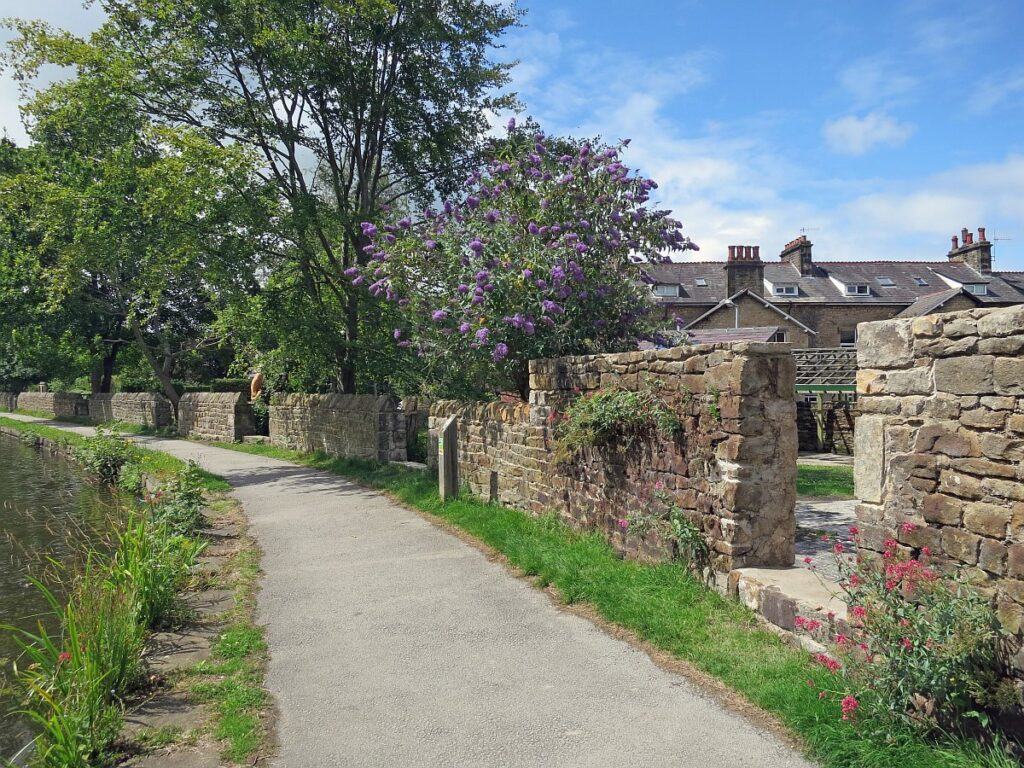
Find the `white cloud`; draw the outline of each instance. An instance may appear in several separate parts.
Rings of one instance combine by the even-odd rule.
[[[851,155],[861,155],[875,148],[885,146],[898,146],[906,142],[914,132],[914,128],[911,124],[899,121],[879,111],[872,111],[861,117],[849,115],[825,123],[823,130],[824,136],[831,149],[837,153]]]
[[[1008,102],[1019,108],[1024,100],[1024,70],[1004,71],[977,84],[973,90],[973,94],[968,103],[969,108],[975,113],[986,113]]]
[[[897,70],[886,57],[873,57],[858,60],[847,66],[839,75],[839,83],[854,99],[856,107],[861,108],[889,103],[912,92],[917,86],[916,79]]]

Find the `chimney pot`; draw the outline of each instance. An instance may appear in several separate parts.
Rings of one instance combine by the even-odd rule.
[[[729,254],[728,258],[731,262],[736,259],[736,246],[729,246],[728,248]]]
[[[973,237],[973,233],[971,232],[967,232],[966,236],[966,240],[965,244],[968,245],[972,245],[974,242]]]
[[[958,237],[955,235],[951,237],[952,243],[951,250],[955,250],[954,251],[958,249],[959,245]]]
[[[986,227],[979,227],[978,232],[978,239],[980,243],[986,241]]]
[[[961,239],[962,243],[966,245],[968,240],[968,228],[962,228],[961,233]]]
[[[753,246],[753,259],[756,260],[760,261],[760,257],[759,250],[760,252],[760,247],[758,244],[757,246]]]

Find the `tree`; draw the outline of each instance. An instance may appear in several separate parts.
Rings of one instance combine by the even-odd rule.
[[[273,237],[261,244],[276,257],[279,289],[304,293],[309,318],[337,370],[337,384],[342,391],[355,392],[357,363],[373,349],[360,346],[361,315],[377,308],[343,278],[344,270],[365,261],[360,221],[375,219],[383,207],[410,196],[426,199],[449,190],[477,160],[489,113],[512,104],[510,96],[492,96],[492,90],[506,84],[508,66],[491,62],[487,55],[501,33],[518,20],[518,10],[487,0],[99,0],[109,19],[88,43],[71,41],[39,25],[20,23],[14,57],[31,67],[45,62],[107,69],[116,93],[132,96],[138,110],[162,125],[191,128],[218,145],[250,147],[260,155],[262,180],[273,189],[281,208],[266,222]]]
[[[511,384],[526,398],[529,359],[634,349],[639,339],[654,332],[647,319],[650,304],[639,263],[647,258],[662,259],[661,253],[697,247],[681,234],[681,225],[665,211],[649,210],[646,205],[656,184],[622,165],[620,153],[628,141],[612,148],[596,142],[549,138],[532,126],[517,129],[511,120],[507,143],[496,148],[493,160],[466,180],[467,195],[459,202],[445,202],[441,210],[427,208],[417,223],[407,216],[385,226],[364,222],[370,264],[347,270],[352,282],[402,308],[403,322],[392,330],[398,346],[416,350],[434,381],[449,391],[459,381],[481,392]]]
[[[171,381],[175,368],[184,357],[223,340],[213,327],[217,312],[235,294],[255,289],[251,223],[252,163],[244,147],[216,147],[191,129],[154,126],[134,109],[134,104],[111,88],[107,69],[83,68],[76,77],[38,92],[25,106],[37,162],[20,172],[11,188],[20,197],[21,225],[36,235],[25,247],[42,267],[37,276],[53,309],[73,303],[104,319],[115,335],[103,340],[110,345],[133,343],[152,370],[165,395],[176,405],[179,397]]]

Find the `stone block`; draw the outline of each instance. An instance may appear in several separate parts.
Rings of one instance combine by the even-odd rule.
[[[886,369],[907,367],[914,362],[913,339],[910,321],[888,321],[880,322],[861,323],[858,327],[857,353],[858,359],[858,368],[873,368]]]
[[[989,394],[994,392],[994,369],[996,358],[986,355],[975,355],[970,357],[937,359],[934,363],[934,382],[936,391],[962,395]]]
[[[864,415],[857,418],[855,430],[855,451],[858,458],[854,468],[855,491],[858,498],[869,503],[878,503],[882,501],[885,467],[884,437],[886,420],[884,416],[874,415]]]
[[[1019,357],[1011,358],[996,358],[994,364],[995,393],[999,395],[1012,395],[1017,396],[1024,395],[1024,358]]]
[[[1008,548],[1003,542],[985,538],[980,541],[978,564],[980,568],[993,575],[1003,575],[1006,570],[1006,563]]]
[[[943,552],[948,556],[956,561],[972,565],[977,563],[979,549],[981,538],[977,535],[957,528],[947,527],[942,530],[942,536]]]
[[[1010,518],[1010,511],[1006,506],[981,502],[972,502],[965,505],[963,515],[963,521],[964,527],[973,532],[995,538],[1005,538]]]
[[[1010,307],[997,309],[986,314],[977,321],[978,334],[988,337],[999,337],[1017,334],[1024,334],[1024,304]]]
[[[956,525],[960,523],[962,511],[964,504],[960,499],[940,494],[931,494],[924,497],[922,504],[922,513],[925,520],[931,523],[938,523],[944,525]]]

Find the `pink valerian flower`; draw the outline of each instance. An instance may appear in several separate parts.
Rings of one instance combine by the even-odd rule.
[[[665,486],[663,481],[659,480],[657,481],[656,481],[654,485],[655,489],[659,491],[664,490]]]
[[[900,645],[907,650],[913,650],[913,643],[908,637],[904,637],[900,639]]]
[[[901,528],[902,532],[907,533],[911,533],[917,530],[918,526],[914,523],[909,521],[902,522]]]
[[[806,564],[811,564],[813,561],[811,557],[809,556],[805,556],[802,561]]]
[[[849,642],[849,638],[845,634],[841,633],[837,633],[835,636],[834,641],[836,644],[842,646]]]
[[[849,720],[854,718],[857,710],[860,705],[858,700],[853,695],[847,695],[840,703],[843,720]]]
[[[849,529],[849,532],[851,536],[857,536],[859,533],[859,528],[855,526],[851,526]]]
[[[628,529],[629,525],[629,521],[625,518],[618,519],[618,525],[620,529],[624,530]]]
[[[808,619],[801,616],[797,616],[794,621],[796,627],[804,629],[809,632],[813,632],[821,628],[822,625],[820,621],[816,619]]]
[[[70,661],[72,657],[70,653],[66,651],[61,651],[58,656],[58,663],[62,664]]]
[[[845,545],[841,542],[836,542],[833,547],[833,551],[837,554],[842,554],[845,550]]]
[[[863,606],[853,606],[851,609],[851,615],[856,618],[863,620],[867,615],[867,609]]]
[[[824,653],[819,653],[814,657],[814,661],[823,666],[832,674],[836,674],[841,668],[840,662]]]

